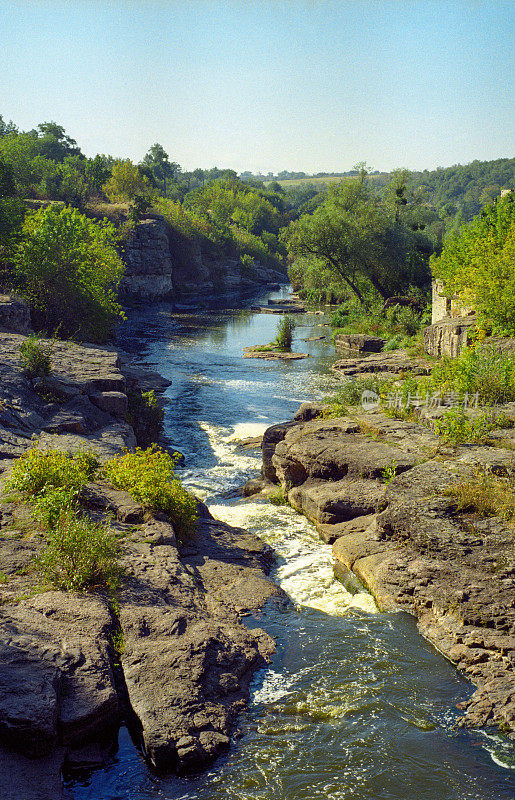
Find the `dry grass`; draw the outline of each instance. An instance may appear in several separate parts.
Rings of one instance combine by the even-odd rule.
[[[499,477],[484,469],[480,469],[469,479],[448,487],[445,492],[448,496],[455,497],[457,510],[462,511],[475,512],[483,517],[498,516],[510,522],[515,522],[515,485],[512,479]]]

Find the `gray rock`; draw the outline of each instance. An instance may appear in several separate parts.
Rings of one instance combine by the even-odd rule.
[[[0,328],[16,333],[25,334],[30,334],[32,330],[31,318],[29,305],[26,300],[9,295],[0,295]]]
[[[339,353],[354,355],[373,353],[377,353],[382,350],[385,342],[384,338],[361,334],[338,334],[334,340],[335,349]]]

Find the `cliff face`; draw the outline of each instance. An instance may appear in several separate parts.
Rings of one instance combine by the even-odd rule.
[[[178,244],[169,236],[163,217],[157,216],[140,221],[125,246],[123,257],[126,264],[126,271],[120,285],[120,298],[124,301],[175,300],[219,296],[236,298],[256,291],[261,286],[271,282],[287,282],[286,270],[279,270],[258,265],[255,271],[242,271],[242,266],[238,259],[231,258],[217,259],[206,257],[197,245],[191,243],[187,259]]]

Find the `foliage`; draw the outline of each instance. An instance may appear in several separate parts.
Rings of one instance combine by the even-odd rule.
[[[475,418],[470,418],[462,408],[452,408],[443,413],[441,417],[435,420],[434,427],[437,434],[441,442],[455,447],[461,444],[470,443],[479,443],[484,442],[488,434],[497,424],[493,417],[482,414]]]
[[[277,506],[288,505],[288,501],[289,502],[282,485],[280,485],[277,489],[269,494],[268,497],[269,502]]]
[[[143,219],[152,206],[152,201],[149,195],[136,195],[129,210],[129,217],[132,222],[136,223]]]
[[[515,488],[512,480],[494,475],[484,469],[479,469],[471,478],[455,484],[451,484],[446,490],[446,494],[455,498],[457,511],[475,511],[481,516],[498,516],[510,522],[515,521]]]
[[[382,470],[382,478],[384,483],[388,484],[392,482],[395,478],[397,474],[397,464],[396,460],[392,459],[387,467]]]
[[[36,313],[41,328],[55,330],[59,327],[65,335],[73,335],[93,341],[101,341],[107,337],[117,316],[122,315],[122,310],[116,300],[116,291],[124,266],[114,246],[115,230],[110,223],[95,223],[72,208],[55,209],[50,206],[28,215],[23,228],[24,237],[16,249],[14,260],[15,269],[23,287],[20,291],[28,299]]]
[[[19,351],[20,355],[19,357],[22,368],[30,377],[43,377],[49,375],[51,368],[51,344],[43,344],[42,339],[33,333],[20,346]]]
[[[167,181],[169,184],[180,170],[180,166],[174,162],[170,163],[168,155],[161,144],[155,143],[148,151],[143,160],[142,164],[150,170],[155,180],[160,186],[163,196],[167,197]]]
[[[419,312],[408,306],[394,305],[384,312],[381,306],[375,306],[367,312],[357,303],[351,301],[341,304],[332,315],[330,324],[333,328],[333,337],[343,332],[344,334],[359,333],[383,337],[387,340],[383,348],[386,351],[409,347],[413,344],[414,338],[421,330],[424,325],[429,324],[427,311]],[[420,306],[424,304],[423,298],[419,301],[417,297],[413,297],[414,302],[418,302]]]
[[[391,389],[392,382],[372,375],[362,376],[344,382],[338,391],[324,400],[326,407],[323,416],[330,417],[344,416],[348,411],[348,406],[358,406],[362,401],[363,391],[375,393],[378,397],[378,401],[386,396]]]
[[[106,586],[112,590],[117,585],[121,572],[117,559],[119,544],[116,534],[107,524],[95,523],[87,517],[78,517],[72,512],[61,511],[55,529],[50,535],[47,547],[37,562],[43,578],[55,588],[70,591],[76,591],[97,586]]]
[[[284,315],[279,321],[277,327],[277,335],[274,343],[277,349],[284,352],[291,352],[293,338],[293,334],[295,327],[295,323],[292,317],[288,315]]]
[[[64,452],[54,449],[43,450],[33,447],[24,453],[16,460],[10,473],[4,484],[4,492],[12,492],[25,498],[35,498],[50,487],[60,487],[78,492],[83,484],[92,479],[98,466],[98,462],[93,452],[81,451],[72,456]]]
[[[103,474],[113,486],[128,491],[134,499],[151,509],[165,512],[170,518],[179,535],[186,536],[193,531],[197,518],[197,500],[183,488],[174,471],[176,460],[167,453],[153,445],[145,450],[138,448],[133,452],[108,460],[103,467]]]
[[[420,226],[400,217],[396,209],[374,196],[367,185],[367,171],[363,165],[357,179],[333,185],[328,189],[326,199],[310,214],[304,214],[285,231],[284,236],[291,257],[314,259],[335,275],[362,304],[368,304],[367,297],[376,295],[384,299],[407,290],[411,284],[422,286],[429,282],[428,260],[433,244],[419,232]]]
[[[42,492],[35,496],[32,501],[32,507],[33,517],[42,529],[51,531],[56,529],[60,517],[63,512],[70,513],[77,509],[78,493],[77,488],[65,486],[56,487],[48,485]]]
[[[430,389],[444,393],[457,393],[461,395],[468,394],[470,399],[477,393],[481,404],[490,405],[515,401],[515,356],[504,354],[487,345],[483,345],[472,348],[464,348],[457,359],[453,359],[444,357],[434,365],[428,384]]]
[[[459,294],[464,305],[471,305],[476,309],[483,324],[491,324],[496,334],[515,335],[515,271],[513,267],[515,260],[515,199],[512,193],[488,207],[470,223],[462,227],[459,232],[447,239],[440,257],[432,259],[432,267],[435,275],[443,281],[447,295]]]
[[[145,446],[156,440],[162,432],[164,416],[164,412],[159,398],[153,389],[146,392],[141,392],[137,390],[128,391],[128,399],[129,411],[127,417],[127,421],[131,424],[134,429],[138,443]]]
[[[118,159],[113,162],[111,175],[109,179],[102,188],[107,197],[114,203],[134,200],[137,195],[145,195],[149,194],[151,188],[148,180],[141,172],[138,166],[134,165],[130,159]]]

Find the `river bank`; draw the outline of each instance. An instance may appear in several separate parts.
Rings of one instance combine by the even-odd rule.
[[[515,413],[514,403],[497,409],[506,426],[490,432],[491,446],[466,445],[446,449],[430,427],[412,420],[395,419],[379,410],[353,410],[345,417],[324,418],[324,407],[305,403],[292,421],[269,427],[263,436],[263,483],[279,483],[290,504],[314,523],[324,541],[333,544],[336,574],[352,592],[361,582],[373,595],[382,611],[406,610],[416,617],[419,631],[467,676],[478,689],[460,707],[464,712],[460,725],[495,726],[515,740],[515,686],[513,678],[515,659],[515,569],[514,556],[515,529],[501,518],[458,509],[451,489],[476,478],[480,468],[500,476],[513,474],[515,435],[505,420]],[[249,492],[262,488],[257,481],[247,487]],[[385,369],[392,369],[387,355]],[[359,375],[359,360],[354,367]]]
[[[63,797],[62,769],[102,766],[123,723],[127,724],[152,764],[161,769],[197,769],[227,747],[237,714],[247,701],[252,674],[271,659],[275,643],[263,630],[250,630],[241,623],[242,615],[256,613],[266,602],[287,603],[286,595],[266,577],[273,559],[271,550],[257,537],[213,519],[206,506],[199,504],[199,520],[194,539],[179,544],[173,526],[165,515],[152,515],[126,493],[101,482],[85,484],[80,506],[97,521],[107,521],[120,537],[123,581],[115,596],[102,590],[81,593],[53,591],[41,587],[34,563],[46,545],[45,533],[32,522],[31,509],[19,502],[3,502],[0,515],[0,792],[1,800]],[[148,438],[148,427],[141,417],[131,424],[131,404],[143,414],[141,391],[164,391],[171,382],[135,364],[128,354],[112,349],[52,340],[52,374],[45,378],[30,378],[20,369],[19,348],[27,336],[0,331],[0,378],[3,386],[0,413],[0,468],[5,479],[14,461],[37,442],[38,446],[72,453],[92,449],[102,461]]]
[[[200,314],[175,313],[166,305],[131,314],[121,342],[127,354],[173,383],[165,389],[165,430],[169,445],[186,455],[180,478],[226,524],[208,547],[182,553],[178,593],[194,569],[212,621],[218,608],[224,621],[245,610],[228,606],[252,576],[262,577],[262,559],[270,568],[268,546],[278,554],[269,576],[294,601],[283,605],[282,594],[248,619],[246,636],[254,636],[256,624],[277,642],[269,667],[258,669],[249,687],[251,704],[238,710],[238,725],[224,754],[208,769],[193,776],[153,773],[124,726],[101,748],[85,749],[65,765],[62,795],[67,800],[144,800],[154,798],[208,800],[222,795],[229,800],[246,800],[250,794],[264,800],[329,798],[333,800],[400,800],[413,795],[425,800],[486,800],[511,797],[513,782],[501,739],[456,729],[453,706],[471,696],[470,686],[417,632],[411,615],[378,611],[372,598],[365,590],[353,595],[334,577],[330,546],[320,541],[310,522],[287,506],[274,506],[262,498],[240,499],[233,491],[260,470],[258,452],[242,448],[237,441],[260,434],[276,420],[292,417],[310,385],[313,396],[323,396],[333,378],[334,351],[329,341],[303,341],[312,358],[288,364],[243,360],[243,347],[272,338],[277,319],[247,310],[215,310]],[[161,556],[169,545],[146,540],[129,542],[131,565],[141,560],[142,571],[136,577],[141,589],[150,575],[153,596],[163,598],[163,585],[169,583]],[[154,650],[140,617],[127,640],[136,655],[135,678],[141,681],[147,676],[136,660]],[[294,345],[319,333],[323,318],[303,315],[298,321]],[[52,797],[22,756],[19,770],[26,766],[25,786],[44,797]],[[250,536],[250,555],[232,565],[242,527]],[[52,780],[57,781],[64,752],[58,747],[48,763]],[[174,663],[163,672],[168,690]],[[148,692],[144,689],[133,702],[146,702]],[[166,556],[175,581],[176,560]],[[129,617],[134,611],[130,596],[126,598]],[[158,576],[150,569],[157,557]],[[208,553],[221,543],[225,550]],[[258,648],[269,640],[259,637]],[[158,644],[169,643],[159,635]]]

